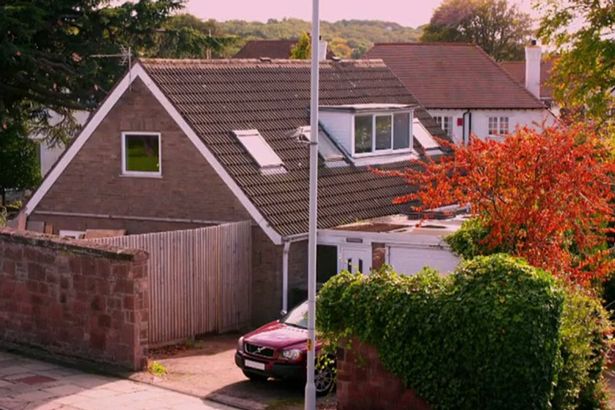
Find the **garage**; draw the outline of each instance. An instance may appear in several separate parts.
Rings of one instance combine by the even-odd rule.
[[[337,272],[347,270],[355,273],[360,272],[365,274],[385,264],[391,265],[399,274],[412,275],[426,266],[433,268],[444,274],[452,272],[459,263],[460,259],[449,247],[444,238],[458,229],[466,218],[461,216],[435,220],[417,220],[404,215],[393,215],[387,217],[371,219],[337,227],[333,229],[319,231],[318,239],[319,247],[335,250],[337,261]]]

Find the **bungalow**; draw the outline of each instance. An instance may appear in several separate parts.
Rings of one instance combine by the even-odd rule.
[[[439,123],[448,136],[458,143],[467,143],[470,135],[474,134],[481,138],[500,138],[513,131],[518,126],[528,126],[540,129],[544,124],[550,124],[556,119],[542,101],[515,80],[509,74],[478,46],[464,43],[379,43],[366,53],[366,58],[381,58],[406,87]]]
[[[93,115],[26,205],[25,212],[30,222],[44,223],[47,231],[76,233],[91,229],[121,229],[130,234],[193,228],[232,221],[252,220],[252,257],[254,304],[253,321],[267,321],[287,306],[288,289],[305,287],[307,264],[308,192],[310,62],[294,60],[171,60],[145,59],[137,61]],[[434,137],[445,137],[438,125],[381,60],[321,61],[321,120],[319,152],[319,229],[333,229],[363,220],[407,213],[408,207],[391,203],[394,197],[408,193],[412,188],[400,178],[374,175],[369,166],[396,169],[407,166],[409,159],[441,152]],[[327,254],[338,270],[353,265],[367,272],[372,265],[373,243],[386,248],[386,236],[361,239],[355,230],[343,229],[324,236],[318,251]]]

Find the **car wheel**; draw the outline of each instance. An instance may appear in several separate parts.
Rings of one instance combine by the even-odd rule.
[[[244,375],[248,378],[253,382],[263,382],[267,381],[268,377],[264,375],[243,370]]]
[[[335,363],[323,366],[317,366],[314,379],[315,387],[317,396],[325,396],[334,389],[335,385],[336,378],[335,371]]]

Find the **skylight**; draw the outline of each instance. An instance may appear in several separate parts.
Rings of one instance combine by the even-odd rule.
[[[422,124],[416,117],[413,121],[413,134],[419,143],[426,151],[431,150],[440,149],[440,145],[438,143],[425,127]]]
[[[232,131],[246,150],[256,162],[260,168],[263,174],[270,174],[285,173],[286,171],[280,158],[262,136],[259,131],[255,129],[249,130],[238,130]]]

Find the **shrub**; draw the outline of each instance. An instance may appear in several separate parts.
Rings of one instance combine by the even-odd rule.
[[[445,237],[445,241],[449,244],[452,250],[459,255],[467,259],[471,259],[477,256],[491,253],[484,244],[484,241],[487,236],[488,231],[477,217],[465,221],[457,231]]]
[[[606,335],[609,326],[606,312],[598,301],[584,293],[574,289],[568,289],[564,305],[562,320],[562,325],[560,330],[562,367],[559,373],[553,399],[553,409],[588,409],[607,408],[605,389],[602,378],[608,346]]]
[[[462,265],[455,274],[443,278],[433,271],[424,271],[414,276],[399,276],[387,268],[368,276],[342,273],[332,278],[319,293],[317,324],[328,338],[355,336],[377,348],[384,366],[400,378],[437,409],[521,409],[574,408],[599,397],[604,322],[600,307],[589,298],[579,293],[568,293],[551,275],[520,260],[503,254],[475,258]]]

